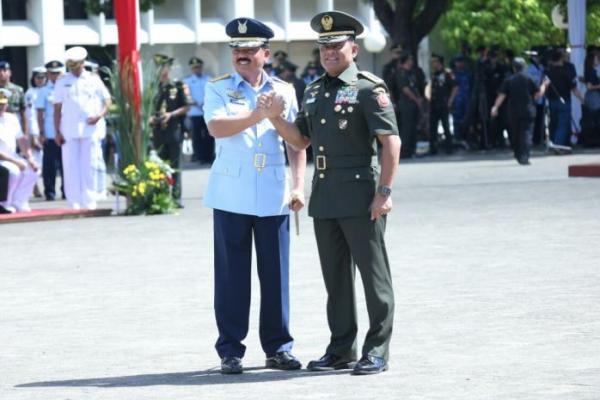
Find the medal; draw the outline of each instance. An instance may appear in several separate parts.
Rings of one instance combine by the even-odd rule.
[[[340,119],[338,122],[338,125],[339,129],[344,130],[347,128],[348,124],[348,120],[344,119]]]

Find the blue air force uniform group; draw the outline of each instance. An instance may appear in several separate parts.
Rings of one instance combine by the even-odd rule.
[[[298,110],[293,86],[264,72],[263,66],[270,53],[268,40],[273,37],[273,31],[261,22],[251,19],[242,18],[231,21],[225,29],[231,38],[232,60],[236,72],[215,78],[205,86],[204,117],[211,135],[215,137],[215,156],[204,197],[204,205],[214,209],[214,262],[215,284],[214,305],[219,336],[216,345],[223,373],[241,373],[245,347],[242,343],[248,332],[250,301],[252,242],[254,238],[261,290],[260,319],[259,333],[262,347],[267,357],[266,366],[279,369],[298,369],[302,366],[291,353],[293,341],[289,328],[289,216],[291,193],[285,162],[284,143],[271,124],[256,107],[258,95],[275,91],[284,96],[287,104],[284,113],[285,120],[294,121]],[[305,163],[305,154],[288,147],[295,188],[302,188]]]

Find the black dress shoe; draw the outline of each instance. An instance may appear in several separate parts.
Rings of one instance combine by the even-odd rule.
[[[243,371],[243,366],[241,360],[241,358],[237,357],[224,357],[221,361],[221,374],[241,374]]]
[[[284,370],[299,370],[302,366],[299,360],[289,352],[285,351],[283,352],[278,352],[273,356],[266,359],[266,367],[269,368]]]
[[[7,208],[3,207],[5,206],[0,205],[0,214],[11,214],[14,212],[11,209]]]
[[[351,369],[355,363],[355,360],[345,358],[332,354],[327,353],[318,360],[314,360],[308,363],[307,369],[311,371],[326,371],[344,369]]]
[[[370,355],[366,355],[361,358],[355,366],[352,374],[357,375],[364,375],[377,374],[384,371],[388,370],[388,364],[384,358]]]

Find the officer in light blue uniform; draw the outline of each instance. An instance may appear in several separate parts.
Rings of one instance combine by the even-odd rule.
[[[62,178],[62,155],[61,146],[55,142],[54,113],[54,89],[56,81],[64,71],[64,64],[56,59],[45,64],[48,77],[48,82],[41,90],[36,99],[35,107],[37,110],[39,127],[44,149],[42,162],[43,166],[42,171],[44,186],[44,192],[46,200],[51,201],[55,200],[56,194],[56,181],[57,171],[59,171]],[[62,197],[65,198],[64,191],[64,185],[61,184]]]
[[[285,163],[284,144],[268,118],[268,108],[257,108],[257,97],[276,93],[285,97],[286,105],[283,115],[287,121],[294,121],[298,108],[293,86],[278,78],[269,76],[262,68],[270,56],[269,39],[273,37],[273,31],[261,22],[250,18],[237,18],[226,26],[227,35],[231,37],[232,60],[235,72],[211,80],[205,87],[204,114],[210,134],[216,138],[216,157],[211,170],[204,197],[204,205],[214,209],[215,312],[219,335],[215,348],[221,358],[221,373],[241,373],[245,347],[242,343],[247,334],[250,304],[252,241],[254,237],[261,290],[260,325],[259,333],[267,367],[288,370],[301,368],[301,364],[291,353],[293,340],[289,330],[289,209],[298,210],[304,205],[302,188],[306,159],[306,153],[287,146],[292,175],[292,191],[289,186]]]
[[[193,153],[192,160],[201,163],[211,163],[214,158],[214,139],[208,132],[204,118],[203,106],[205,94],[205,87],[210,77],[203,72],[204,61],[198,57],[190,57],[189,64],[192,74],[183,80],[187,85],[190,91],[190,96],[193,102],[186,116],[190,119],[192,127],[192,133]]]

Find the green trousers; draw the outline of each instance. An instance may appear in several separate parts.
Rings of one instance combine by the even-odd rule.
[[[389,356],[389,344],[393,328],[394,298],[390,268],[384,241],[386,220],[385,215],[372,222],[369,216],[359,217],[329,219],[313,218],[314,226],[323,276],[328,296],[327,305],[328,322],[331,333],[330,343],[326,352],[346,358],[357,359],[357,348],[356,344],[357,326],[355,292],[355,271],[357,265],[363,282],[370,325],[362,350],[362,355],[371,355],[381,357],[387,360]]]

